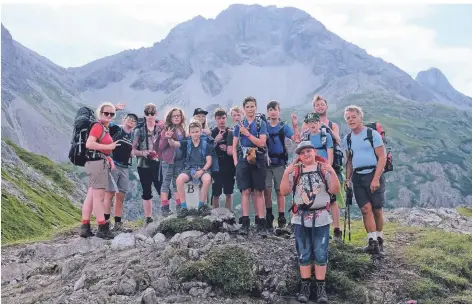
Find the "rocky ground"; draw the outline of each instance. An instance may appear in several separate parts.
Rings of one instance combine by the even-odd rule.
[[[204,218],[192,216],[182,220],[171,216],[165,219],[160,219],[144,228],[135,229],[132,233],[122,233],[109,242],[95,237],[87,239],[79,238],[77,230],[50,241],[31,244],[2,247],[2,303],[295,303],[298,281],[297,257],[293,240],[290,235],[277,236],[273,234],[263,240],[252,231],[248,238],[231,233],[238,228],[234,216],[228,210],[221,208]],[[418,276],[403,260],[403,247],[413,239],[413,233],[396,231],[387,237],[387,257],[376,267],[368,257],[352,245],[331,243],[329,256],[328,291],[330,302],[367,303],[393,303],[404,302],[410,298],[405,292],[405,286]]]

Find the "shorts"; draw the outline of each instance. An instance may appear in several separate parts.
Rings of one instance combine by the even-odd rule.
[[[183,174],[187,175],[188,179],[188,182],[191,182],[193,179],[191,172],[191,168],[187,168],[189,169],[186,169],[178,175]],[[204,172],[200,178],[199,177],[200,184],[200,186],[202,182],[201,179],[205,174],[210,174],[210,172],[208,171],[204,171]]]
[[[225,195],[229,195],[233,194],[234,185],[235,183],[235,179],[234,174],[230,173],[222,172],[212,172],[213,183],[212,186],[212,196],[214,197],[218,197],[224,192]]]
[[[370,202],[373,209],[379,209],[383,208],[385,201],[385,179],[383,174],[380,178],[380,187],[373,194],[370,189],[370,185],[375,173],[375,169],[370,173],[366,174],[362,174],[354,173],[352,177],[352,182],[354,194],[357,204],[361,208],[365,205]]]
[[[108,178],[110,169],[105,159],[89,161],[85,162],[85,170],[88,176],[88,187],[95,189],[107,189],[108,185]]]
[[[246,161],[239,160],[237,164],[236,169],[236,179],[238,188],[243,191],[249,189],[255,190],[262,191],[266,189],[266,185],[265,181],[266,177],[266,168],[267,168],[265,160],[257,160],[256,164],[250,164]]]
[[[299,266],[308,266],[314,264],[321,266],[327,265],[328,260],[328,248],[330,236],[330,225],[321,226],[314,229],[310,227],[305,227],[294,223],[294,233],[297,251],[299,258]]]
[[[161,161],[163,179],[161,187],[161,192],[168,192],[171,186],[171,184],[173,184],[173,188],[172,188],[175,193],[177,192],[176,180],[178,175],[183,171],[183,163],[181,162],[175,162],[172,164],[170,164],[164,161]]]
[[[108,183],[107,192],[118,192],[125,193],[128,191],[129,183],[129,168],[125,167],[118,166],[116,165],[114,170],[110,170],[110,174],[108,176]]]
[[[270,188],[274,187],[275,190],[279,191],[282,178],[286,167],[283,165],[279,166],[277,166],[271,167],[272,166],[267,167],[265,180],[266,188]]]

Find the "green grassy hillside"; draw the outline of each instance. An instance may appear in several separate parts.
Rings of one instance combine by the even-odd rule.
[[[29,152],[8,141],[2,143],[2,151],[8,149],[19,157],[19,161],[10,155],[12,163],[5,160],[5,156],[2,152],[2,168],[1,172],[2,178],[1,230],[2,236],[1,240],[2,244],[45,238],[68,227],[79,224],[80,220],[80,209],[72,203],[72,199],[69,195],[76,186],[66,175],[65,171],[46,157]]]

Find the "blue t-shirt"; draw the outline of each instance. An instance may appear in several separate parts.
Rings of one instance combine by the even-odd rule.
[[[267,139],[269,156],[269,158],[272,153],[278,155],[283,153],[284,149],[283,148],[285,144],[281,142],[279,135],[280,129],[281,129],[279,121],[276,126],[272,127],[270,123],[267,123],[267,127],[268,137]],[[288,124],[284,124],[283,131],[285,138],[291,138],[294,133],[290,126]],[[285,165],[285,161],[280,159],[271,157],[271,164],[276,166]]]
[[[328,133],[326,133],[326,148],[323,147],[321,137],[321,131],[317,132],[319,133],[314,134],[310,133],[309,136],[310,141],[313,145],[317,151],[317,155],[318,155],[328,160],[328,154],[327,149],[331,148],[332,150],[333,146],[333,141],[332,136]]]
[[[371,145],[370,141],[367,139],[367,128],[364,128],[359,134],[355,134],[351,131],[351,149],[353,153],[352,165],[354,170],[357,168],[368,166],[377,166],[377,159],[374,150]],[[384,146],[384,144],[380,134],[375,130],[373,130],[373,143],[375,148],[382,146]],[[343,139],[343,146],[346,152],[348,150],[347,139],[347,134]],[[372,172],[375,169],[367,169],[358,173],[365,174]]]
[[[241,126],[237,125],[234,128],[234,137],[238,138],[239,142],[238,146],[240,145],[243,147],[258,147],[248,139],[249,138],[243,135],[240,135],[240,127]],[[257,126],[256,119],[254,119],[254,121],[250,124],[249,125],[247,120],[243,120],[243,125],[248,129],[251,134],[257,137],[258,133],[257,130]],[[260,128],[259,135],[263,135],[264,133],[267,137],[268,135],[267,130],[267,126],[265,122],[261,120],[261,124]],[[239,160],[242,161],[246,160],[244,156],[240,156]]]

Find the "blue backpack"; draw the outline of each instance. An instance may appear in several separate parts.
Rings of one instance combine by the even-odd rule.
[[[214,144],[214,140],[213,138],[206,135],[207,134],[202,134],[201,137],[201,151],[203,159],[206,160],[206,155],[205,157],[206,152],[207,144]],[[218,158],[216,154],[215,150],[213,150],[211,155],[212,159],[211,170],[213,172],[218,172],[219,170]],[[187,138],[188,141],[187,148],[186,164],[188,164],[190,159],[190,155],[192,146],[192,141],[190,137]]]

